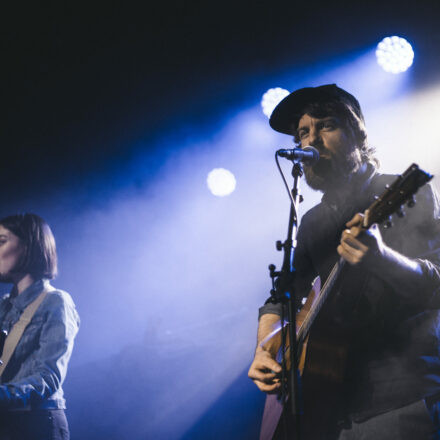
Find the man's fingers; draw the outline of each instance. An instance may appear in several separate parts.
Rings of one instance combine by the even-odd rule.
[[[254,360],[249,370],[248,375],[251,379],[262,380],[262,381],[271,380],[275,378],[277,374],[281,372],[281,366],[275,361],[268,357],[261,360],[259,359]]]
[[[248,376],[252,379],[261,391],[268,392],[276,392],[280,385],[280,380],[277,375],[281,372],[281,367],[271,356],[269,352],[263,351],[257,351],[257,352],[248,372]]]
[[[363,214],[357,213],[350,221],[346,223],[346,225],[349,229],[350,228],[353,226],[360,226],[362,223],[364,217]]]
[[[351,248],[350,246],[345,243],[342,243],[338,246],[337,251],[342,258],[343,258],[349,263],[353,265],[360,263],[364,254],[360,251],[356,249]]]
[[[271,394],[278,392],[281,386],[281,383],[279,382],[272,384],[266,384],[266,383],[255,380],[254,381],[254,382],[260,390],[266,393]]]
[[[342,235],[349,235],[352,237],[358,237],[364,233],[365,231],[364,229],[359,226],[352,226],[352,227],[348,229],[348,228],[343,231]]]
[[[282,370],[281,366],[272,358],[268,356],[269,357],[265,358],[264,359],[261,363],[261,369],[267,369],[272,371],[276,373],[280,373]]]
[[[352,248],[360,251],[364,253],[366,253],[367,252],[369,248],[363,243],[352,235],[350,231],[345,230],[342,235],[341,244],[345,244],[344,243],[348,245]]]
[[[256,353],[254,360],[251,366],[260,370],[271,370],[276,373],[280,373],[282,369],[279,363],[276,362],[269,352],[263,350]]]
[[[248,375],[251,379],[260,381],[268,383],[273,381],[276,379],[277,375],[271,371],[263,370],[255,368],[251,368],[249,371]]]

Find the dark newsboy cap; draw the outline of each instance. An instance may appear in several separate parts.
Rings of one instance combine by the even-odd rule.
[[[299,89],[291,93],[278,104],[272,113],[269,122],[271,127],[276,131],[287,134],[292,134],[292,125],[296,127],[303,114],[304,108],[311,103],[325,103],[338,101],[342,103],[347,104],[351,107],[356,115],[364,122],[364,118],[358,100],[352,95],[335,84],[329,84],[316,87],[308,87]]]

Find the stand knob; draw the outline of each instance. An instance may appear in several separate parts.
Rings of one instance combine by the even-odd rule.
[[[271,279],[272,277],[272,282],[274,282],[274,278],[277,276],[276,267],[274,264],[270,264],[268,268],[269,268],[270,274]]]
[[[280,251],[282,250],[284,246],[282,242],[279,240],[277,241],[276,242],[276,248],[279,252]]]

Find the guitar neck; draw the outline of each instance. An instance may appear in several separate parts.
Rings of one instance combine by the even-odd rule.
[[[319,293],[318,297],[312,305],[306,317],[300,327],[297,334],[297,338],[299,345],[302,344],[305,339],[309,333],[312,326],[319,312],[326,301],[329,295],[345,264],[345,259],[344,261],[341,257],[338,262],[334,265],[331,271]]]

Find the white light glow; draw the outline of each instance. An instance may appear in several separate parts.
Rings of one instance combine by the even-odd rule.
[[[262,98],[261,105],[263,112],[269,119],[273,111],[280,101],[290,94],[288,90],[278,87],[267,90],[264,94]]]
[[[396,36],[391,36],[383,39],[378,45],[376,51],[377,62],[385,71],[396,74],[406,71],[413,63],[414,55],[413,49],[408,41],[403,38]]]
[[[212,194],[221,197],[229,195],[235,190],[236,186],[236,180],[234,175],[230,171],[223,168],[214,168],[208,175],[207,180],[207,184]]]

